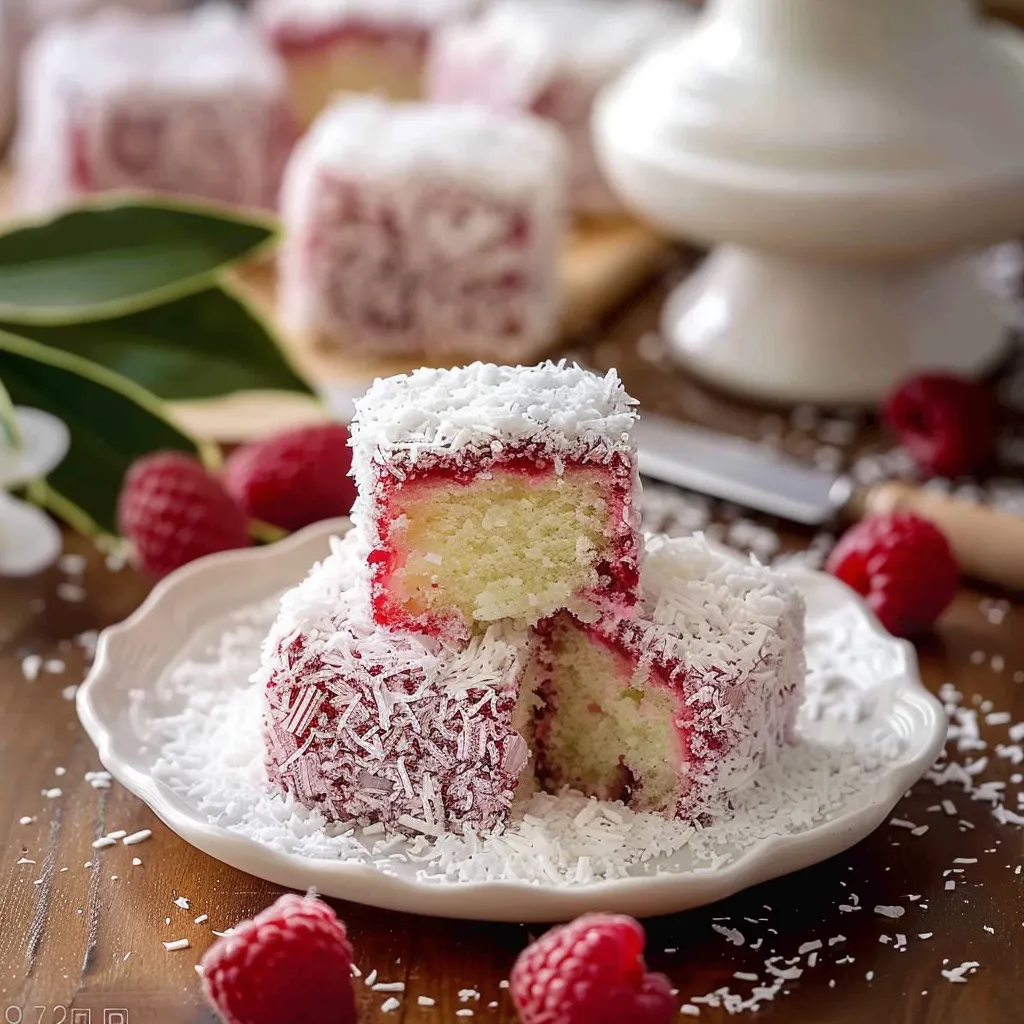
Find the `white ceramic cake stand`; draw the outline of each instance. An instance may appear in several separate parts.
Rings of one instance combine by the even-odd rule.
[[[717,246],[703,267],[674,293],[664,311],[664,328],[678,362],[709,382],[750,397],[774,401],[873,402],[900,378],[927,367],[981,374],[999,358],[1005,334],[995,301],[982,290],[967,252],[1013,236],[1024,227],[1024,39],[1014,30],[980,22],[966,0],[713,0],[685,37],[651,55],[606,90],[595,108],[596,145],[607,175],[628,205],[672,235]]]

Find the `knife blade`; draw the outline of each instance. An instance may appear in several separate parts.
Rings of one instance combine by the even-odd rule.
[[[848,478],[778,454],[760,445],[644,412],[634,430],[641,474],[661,481],[806,525],[822,525],[833,520],[849,502],[854,487]]]
[[[861,489],[847,476],[829,472],[777,453],[755,443],[710,431],[644,411],[634,429],[640,472],[650,478],[809,526],[823,526],[844,518],[853,520],[881,512],[910,511],[934,522],[947,537],[964,574],[1013,590],[1024,590],[1024,518],[895,480]]]

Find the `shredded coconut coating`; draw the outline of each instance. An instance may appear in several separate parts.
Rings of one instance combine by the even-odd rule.
[[[286,152],[294,140],[284,67],[239,11],[225,4],[209,4],[197,10],[149,17],[124,9],[105,10],[82,20],[56,22],[44,29],[28,49],[22,73],[20,123],[15,152],[21,206],[40,210],[75,193],[114,188],[153,188],[260,206],[273,206]]]
[[[556,131],[539,119],[530,116],[504,117],[476,106],[448,107],[416,102],[392,102],[370,95],[345,95],[324,110],[297,149],[287,179],[282,205],[286,219],[299,220],[311,201],[309,193],[317,174],[334,171],[350,180],[386,181],[408,187],[411,182],[440,176],[445,182],[519,201],[534,201],[538,194],[559,194],[558,172],[564,160],[563,143]]]
[[[415,352],[444,353],[449,357],[535,360],[557,337],[563,290],[558,271],[566,214],[567,152],[556,128],[526,113],[504,117],[478,107],[386,102],[376,97],[345,95],[323,112],[293,152],[284,178],[281,206],[288,232],[279,263],[279,312],[284,323],[297,332],[316,335],[323,343],[372,355]]]
[[[500,110],[529,110],[559,125],[569,142],[572,172],[571,201],[575,210],[592,213],[613,212],[620,204],[602,176],[590,137],[591,108],[599,90],[651,47],[682,32],[689,17],[686,5],[662,0],[513,0],[499,0],[480,18],[453,23],[439,30],[429,51],[424,76],[426,97],[437,103],[472,103]]]
[[[408,375],[378,379],[357,403],[352,425],[353,467],[358,496],[351,515],[373,552],[372,578],[383,587],[393,519],[388,497],[411,476],[456,473],[468,479],[500,470],[504,462],[531,463],[552,468],[559,476],[575,467],[597,467],[606,472],[610,512],[606,538],[611,548],[598,556],[615,562],[601,576],[597,591],[589,597],[623,609],[634,600],[640,545],[639,475],[631,429],[637,417],[636,402],[626,393],[614,369],[603,377],[561,361],[523,368],[477,363],[453,370],[419,369]]]
[[[415,634],[381,630],[371,622],[359,570],[366,548],[356,530],[332,544],[332,554],[282,600],[280,612],[264,644],[262,665],[254,680],[265,688],[264,723],[270,781],[308,807],[319,809],[328,819],[377,823],[407,834],[439,835],[468,824],[487,830],[496,826],[508,815],[519,775],[529,757],[527,743],[512,725],[526,653],[525,636],[510,636],[498,625],[460,650]]]
[[[573,458],[579,461],[608,462],[616,452],[636,452],[630,433],[638,417],[637,404],[626,392],[614,369],[601,376],[562,361],[515,367],[478,363],[451,370],[423,368],[408,374],[376,380],[356,405],[352,428],[354,474],[362,496],[382,471],[400,479],[407,470],[440,464],[455,467],[498,456],[506,446],[532,444],[549,457]]]
[[[604,633],[632,655],[652,682],[661,679],[679,694],[678,730],[682,731],[687,758],[683,766],[677,815],[688,818],[747,782],[760,768],[777,760],[782,749],[794,740],[796,716],[802,702],[806,667],[804,649],[804,601],[789,581],[770,569],[711,548],[701,536],[676,539],[656,535],[647,539],[641,581],[645,613]]]
[[[456,46],[464,47],[467,59],[479,52],[493,54],[499,47],[506,64],[499,70],[510,76],[528,77],[535,99],[558,72],[608,79],[625,68],[646,49],[687,24],[691,16],[685,8],[669,0],[632,0],[627,4],[614,0],[498,0],[478,19],[456,24],[441,33],[440,46],[456,56]]]
[[[265,29],[272,33],[288,34],[325,32],[348,24],[369,25],[379,28],[395,28],[430,29],[448,22],[470,16],[485,6],[485,0],[261,0],[256,6],[256,16]]]

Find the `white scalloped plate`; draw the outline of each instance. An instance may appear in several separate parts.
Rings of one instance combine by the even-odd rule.
[[[678,854],[665,858],[658,873],[579,884],[534,884],[512,881],[422,881],[413,867],[286,853],[217,824],[191,800],[151,774],[158,752],[148,729],[151,722],[177,709],[166,705],[159,682],[192,651],[208,648],[232,611],[275,595],[304,577],[311,565],[326,554],[329,535],[346,530],[348,521],[318,524],[276,545],[219,555],[194,563],[161,582],[129,620],[102,633],[94,666],[77,697],[78,713],[106,768],[123,785],[144,800],[167,825],[195,847],[236,868],[295,889],[317,888],[322,894],[384,908],[438,916],[524,922],[565,920],[586,911],[605,910],[645,916],[675,912],[716,901],[747,887],[822,861],[852,846],[881,824],[907,789],[931,766],[942,746],[947,722],[939,704],[920,682],[913,648],[887,634],[857,596],[829,576],[802,571],[790,573],[808,599],[808,655],[829,682],[870,697],[862,701],[862,720],[851,726],[827,720],[813,737],[825,746],[846,736],[885,730],[899,738],[900,754],[873,773],[869,781],[811,827],[775,835],[741,847],[722,866],[696,869]],[[130,693],[144,689],[133,703]]]

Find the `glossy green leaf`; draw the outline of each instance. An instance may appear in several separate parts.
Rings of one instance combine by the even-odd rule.
[[[159,400],[143,388],[104,368],[78,357],[0,330],[0,377],[15,404],[42,409],[63,419],[72,435],[69,453],[46,481],[55,494],[52,506],[62,517],[76,519],[66,511],[73,509],[77,515],[76,527],[93,532],[116,533],[116,504],[125,471],[134,460],[153,451],[171,449],[213,457],[213,452],[202,452],[196,442],[172,424],[163,413]]]
[[[209,287],[220,269],[253,254],[276,238],[271,219],[210,207],[171,202],[106,202],[76,209],[47,222],[17,227],[0,237],[0,320],[20,324],[65,324],[121,316]]]
[[[63,325],[18,327],[0,322],[0,329],[5,328],[42,343],[91,360],[118,373],[169,401],[216,397],[238,391],[257,390],[312,391],[285,358],[270,328],[241,297],[219,286],[174,300],[167,304],[111,320]]]

